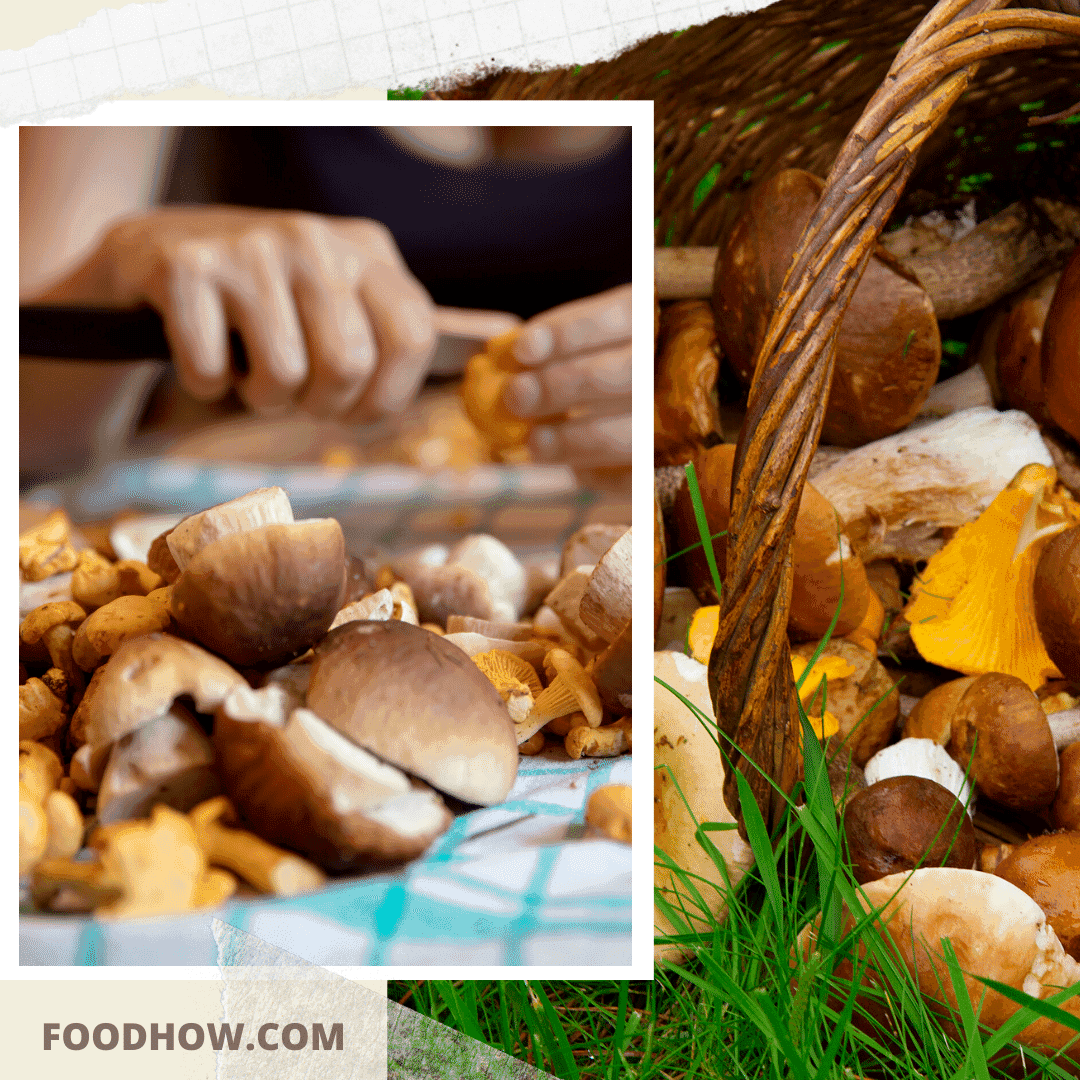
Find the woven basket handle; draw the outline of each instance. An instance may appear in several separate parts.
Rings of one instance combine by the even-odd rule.
[[[1000,10],[1008,0],[941,0],[914,31],[843,145],[827,179],[822,198],[799,243],[758,356],[745,419],[736,451],[723,608],[709,666],[709,683],[719,729],[732,742],[723,798],[745,832],[734,770],[742,771],[770,830],[779,823],[789,794],[801,772],[800,723],[786,631],[792,584],[791,539],[800,498],[818,441],[832,379],[837,331],[877,239],[913,170],[916,153],[966,88],[982,60],[1001,53],[1080,42],[1080,17],[1026,9]]]

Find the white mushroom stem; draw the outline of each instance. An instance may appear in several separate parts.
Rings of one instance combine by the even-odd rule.
[[[1052,713],[1046,716],[1054,739],[1055,747],[1059,752],[1073,743],[1080,742],[1080,706]]]
[[[899,776],[913,776],[928,779],[946,788],[967,808],[969,816],[973,816],[974,808],[970,782],[965,779],[964,771],[942,746],[929,738],[905,738],[879,751],[865,764],[864,775],[868,786],[886,779]]]

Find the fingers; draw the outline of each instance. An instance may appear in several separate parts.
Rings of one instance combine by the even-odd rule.
[[[628,345],[621,348],[588,354],[565,362],[557,362],[516,375],[510,380],[504,393],[503,404],[515,415],[522,418],[550,415],[563,412],[573,406],[586,406],[605,403],[611,399],[629,395],[631,391],[631,353]]]
[[[156,305],[162,314],[164,328],[181,385],[190,394],[200,401],[212,401],[224,396],[232,382],[228,340],[228,328],[222,298],[217,287],[201,277],[187,278],[182,276],[177,278]]]
[[[595,351],[629,341],[631,336],[631,285],[624,285],[600,294],[571,302],[552,309],[528,321],[514,346],[514,355],[519,362],[527,366],[545,364],[588,351]]]
[[[375,369],[376,345],[372,329],[350,286],[304,283],[297,287],[297,305],[306,340],[309,360],[309,379],[298,400],[299,407],[317,417],[334,417],[343,415],[354,405]]]
[[[529,447],[539,462],[563,462],[579,468],[595,468],[629,464],[631,460],[631,418],[627,401],[627,411],[620,415],[569,421],[555,425],[538,424],[530,434]]]
[[[258,230],[239,240],[240,272],[223,281],[224,304],[230,326],[239,332],[246,348],[250,372],[237,386],[241,396],[251,409],[261,412],[273,412],[289,405],[308,374],[307,350],[283,255],[275,236]]]
[[[434,306],[426,291],[410,274],[397,266],[377,262],[366,272],[360,287],[360,301],[369,315],[377,347],[377,367],[357,405],[349,414],[349,419],[369,419],[401,411],[415,395],[428,369],[435,344]]]

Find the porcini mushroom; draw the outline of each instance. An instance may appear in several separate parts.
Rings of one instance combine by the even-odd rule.
[[[1066,677],[1080,683],[1080,526],[1072,526],[1048,541],[1038,559],[1032,586],[1032,595],[1036,625],[1048,656]]]
[[[1001,413],[991,408],[972,408],[854,449],[816,474],[813,486],[835,507],[851,544],[865,562],[880,558],[894,558],[910,562],[931,557],[944,543],[943,530],[952,530],[976,519],[1025,465],[1035,463],[1052,466],[1053,460],[1035,422],[1026,414],[1015,410]]]
[[[857,792],[845,805],[844,831],[855,878],[861,884],[922,865],[972,868],[977,854],[974,828],[962,805],[951,792],[932,780],[912,775],[901,775],[880,780]]]
[[[272,666],[285,662],[313,645],[329,627],[340,608],[345,585],[344,539],[339,523],[333,519],[310,519],[291,524],[274,523],[225,534],[195,551],[172,587],[171,610],[180,628],[204,646],[240,666]]]
[[[653,874],[657,900],[653,920],[657,936],[698,932],[710,934],[715,920],[726,915],[729,884],[734,888],[755,861],[751,850],[734,829],[698,833],[698,825],[710,821],[734,826],[735,822],[722,797],[724,762],[710,731],[677,695],[688,700],[712,723],[713,711],[707,684],[707,668],[691,658],[675,652],[654,653],[654,842],[667,858],[687,876],[688,885],[658,856]],[[674,943],[654,946],[655,958],[676,961],[694,952],[690,944]],[[723,871],[714,861],[713,850],[724,866]]]
[[[520,616],[526,597],[527,575],[523,566],[510,549],[493,537],[481,534],[465,538],[452,548],[441,545],[431,545],[397,559],[391,564],[395,574],[408,583],[415,597],[420,620],[445,624],[450,614],[469,615],[483,619],[514,621]]]
[[[1032,838],[1016,847],[996,868],[995,874],[1017,886],[1037,903],[1060,940],[1065,952],[1080,961],[1080,832],[1062,832]]]
[[[1080,246],[1073,253],[1060,278],[1044,324],[1041,361],[1042,369],[1043,392],[1051,418],[1075,439],[1080,440]]]
[[[213,746],[190,711],[175,702],[167,712],[140,725],[119,738],[112,747],[97,792],[96,814],[101,823],[146,817],[159,802],[184,812],[222,790],[216,770]]]
[[[864,766],[865,782],[870,786],[888,778],[902,776],[913,776],[928,779],[943,787],[955,796],[968,810],[969,815],[973,814],[971,795],[971,783],[966,779],[963,771],[942,745],[929,738],[906,737],[878,751]]]
[[[811,483],[805,485],[798,512],[792,545],[793,581],[789,625],[797,640],[819,639],[828,629],[841,599],[841,584],[843,580],[843,603],[834,633],[840,637],[857,629],[867,614],[869,589],[861,559],[854,553],[832,506]],[[694,462],[703,505],[710,535],[724,534],[728,525],[735,446],[724,444],[699,453]],[[672,516],[673,544],[680,549],[693,548],[678,562],[688,583],[705,605],[718,603],[706,557],[700,545],[700,535],[688,488],[684,484],[676,494]],[[712,541],[717,567],[722,578],[726,571],[726,536],[722,535]]]
[[[447,639],[401,621],[351,623],[330,632],[316,647],[306,706],[353,742],[449,794],[469,802],[489,805],[505,799],[516,777],[518,758],[513,724],[498,693],[471,660]]]
[[[1008,881],[980,871],[948,867],[925,867],[906,874],[891,875],[863,885],[858,902],[866,908],[856,914],[844,909],[839,934],[849,934],[858,920],[873,912],[880,912],[872,924],[909,969],[925,998],[958,1010],[957,992],[966,994],[965,1012],[970,1007],[982,1026],[996,1031],[1023,1006],[986,986],[978,977],[991,979],[1038,998],[1048,997],[1080,981],[1080,966],[1065,951],[1037,903]],[[1075,1030],[1040,1015],[1013,1036],[1021,1044],[1051,1055],[1062,1048],[1070,1063],[1080,1061]],[[957,956],[960,986],[956,987],[940,941],[948,937]],[[858,958],[868,960],[872,977],[880,983],[885,978],[864,941],[857,945]],[[801,931],[798,943],[807,956],[818,934],[815,922]],[[1074,996],[1057,1007],[1080,1018],[1080,999]]]
[[[918,281],[880,247],[867,265],[842,322],[836,342],[836,363],[821,436],[823,442],[856,447],[899,431],[915,417],[937,377],[942,349],[932,301]],[[741,380],[748,385],[753,375],[753,365],[798,241],[820,199],[825,182],[803,170],[786,169],[754,187],[719,250],[714,278],[713,304],[720,347]]]
[[[657,344],[654,394],[654,453],[657,464],[677,464],[687,460],[694,452],[720,439],[720,424],[716,396],[716,385],[720,361],[714,316],[709,303],[697,300],[683,300],[665,307],[661,314],[661,339]]]
[[[1040,465],[1027,465],[973,523],[961,527],[954,537],[932,558],[916,582],[904,614],[911,627],[911,639],[925,660],[967,674],[998,672],[1018,676],[1034,690],[1046,680],[1060,675],[1038,634],[1033,603],[1033,584],[1038,560],[1049,538],[1080,520],[1080,507],[1056,482],[1056,470]]]
[[[1076,739],[1080,729],[1067,718],[1059,719],[1053,727],[1054,717],[1046,714],[1034,693],[1016,676],[993,672],[936,688],[934,701],[912,711],[906,725],[907,735],[932,739],[944,746],[985,795],[1016,810],[1038,811],[1049,806],[1058,787],[1058,748]]]

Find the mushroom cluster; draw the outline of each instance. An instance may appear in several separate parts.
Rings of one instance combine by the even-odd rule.
[[[95,545],[58,510],[20,536],[20,873],[37,908],[119,918],[172,913],[218,904],[235,893],[289,895],[320,888],[330,875],[403,862],[421,855],[463,809],[502,802],[515,782],[520,756],[556,743],[573,757],[615,755],[630,750],[630,533],[624,528],[588,525],[565,544],[561,560],[527,566],[493,536],[469,536],[451,549],[427,549],[382,563],[349,555],[336,519],[295,520],[285,491],[268,487],[173,522],[131,559],[124,523],[96,533]],[[627,814],[618,801],[610,812],[595,811],[599,827],[625,835]]]
[[[1019,204],[984,222],[956,222],[941,231],[913,221],[883,235],[838,330],[834,371],[819,446],[809,468],[793,531],[787,636],[799,701],[825,752],[839,829],[850,871],[873,904],[892,903],[883,921],[930,997],[951,985],[937,954],[938,928],[949,928],[964,970],[983,972],[1030,993],[1080,979],[1080,370],[1080,209],[1042,200],[1037,210],[1055,222],[1052,239]],[[734,824],[722,799],[723,761],[705,676],[721,616],[736,440],[745,442],[746,392],[795,246],[820,197],[821,181],[799,170],[784,170],[746,192],[730,229],[713,247],[656,250],[655,552],[656,778],[656,929],[686,940],[720,916],[752,857],[733,829],[701,829],[705,823]],[[1001,933],[1019,949],[1015,967],[988,968],[965,937],[1012,907]],[[1073,1034],[1048,1022],[1022,1033],[1029,1046],[1059,1047]],[[997,1027],[1016,1006],[994,997],[993,1020]],[[692,948],[668,943],[657,955],[678,960]],[[963,361],[954,339],[969,334]],[[956,374],[939,380],[945,357]],[[692,464],[700,499],[686,480]]]

